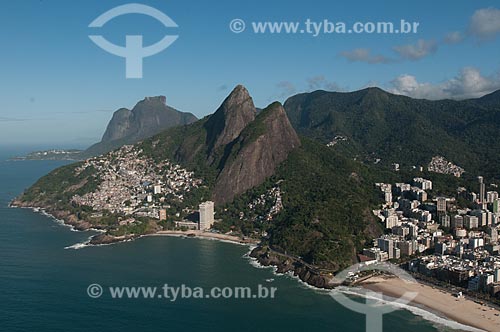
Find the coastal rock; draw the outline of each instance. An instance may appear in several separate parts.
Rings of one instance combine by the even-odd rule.
[[[337,284],[332,283],[329,277],[321,274],[312,267],[305,264],[298,259],[293,259],[273,251],[268,247],[257,247],[250,252],[250,257],[255,258],[262,266],[272,266],[276,267],[276,273],[285,273],[290,272],[304,282],[314,287],[328,289],[334,288]]]
[[[62,210],[55,210],[50,207],[43,204],[39,202],[33,202],[23,201],[19,199],[14,199],[9,205],[9,207],[28,208],[35,209],[39,209],[43,212],[52,217],[58,220],[61,220],[64,224],[72,227],[76,230],[80,231],[84,231],[88,230],[93,227],[89,222],[80,219],[74,214],[68,211]]]
[[[94,245],[104,245],[116,243],[134,239],[136,236],[132,235],[122,236],[116,237],[118,236],[114,236],[107,234],[99,234],[94,236],[93,236],[89,242],[89,244]]]

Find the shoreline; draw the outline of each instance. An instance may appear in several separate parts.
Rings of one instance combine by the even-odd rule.
[[[170,230],[165,230],[163,231],[159,231],[155,233],[147,234],[143,235],[144,237],[153,236],[166,236],[177,237],[198,238],[202,238],[221,241],[224,242],[242,245],[256,245],[260,243],[260,241],[255,239],[247,238],[242,238],[238,236],[231,235],[225,234],[208,232],[197,230],[180,231]]]
[[[11,201],[8,205],[9,208],[29,209],[34,213],[40,214],[51,219],[59,225],[67,227],[72,231],[81,232],[93,231],[99,233],[89,237],[85,242],[74,244],[65,248],[66,249],[78,249],[90,246],[101,246],[133,241],[143,237],[158,236],[164,236],[194,238],[210,239],[234,244],[254,246],[260,243],[260,241],[252,238],[243,238],[238,236],[225,234],[208,232],[197,230],[178,231],[174,230],[164,230],[153,233],[145,234],[132,234],[124,236],[114,236],[106,234],[106,231],[102,229],[90,228],[79,228],[73,223],[69,223],[65,220],[59,218],[46,210],[45,208],[30,206],[14,205],[15,201]]]
[[[500,315],[500,311],[487,304],[481,305],[466,297],[458,298],[444,290],[417,282],[407,282],[395,277],[387,277],[376,276],[367,279],[356,285],[368,290],[381,293],[391,298],[399,298],[406,292],[418,292],[417,297],[412,301],[408,305],[430,312],[449,320],[484,331],[500,331]]]
[[[9,207],[7,208],[24,209],[30,210],[34,213],[40,214],[53,220],[53,221],[61,226],[66,227],[75,232],[84,232],[91,231],[99,233],[105,233],[105,230],[91,227],[86,228],[82,227],[77,227],[80,225],[77,223],[68,223],[65,219],[61,219],[47,211],[45,208],[38,207],[28,206],[13,205],[13,202],[10,202],[7,206]],[[95,234],[98,235],[100,234]]]
[[[250,246],[250,250],[246,255],[261,268],[272,267],[274,275],[288,275],[300,283],[316,291],[330,291],[337,286],[318,276],[309,268],[290,258],[276,260],[281,254],[273,252],[275,256],[262,256],[262,247],[258,246],[260,241],[253,239],[245,239],[237,236],[193,230],[183,231],[159,231],[155,233],[117,237],[106,235],[104,230],[98,229],[79,229],[72,225],[48,212],[43,208],[27,206],[8,205],[12,208],[18,208],[29,209],[36,213],[42,214],[62,226],[70,228],[70,230],[79,232],[94,231],[99,233],[90,237],[84,242],[65,247],[64,249],[79,249],[87,247],[108,245],[133,241],[144,237],[163,236],[206,239],[240,245]],[[420,294],[408,305],[451,322],[456,322],[475,329],[475,331],[493,331],[500,330],[500,316],[495,316],[500,310],[490,310],[490,306],[478,304],[467,298],[458,299],[448,292],[422,283],[407,283],[400,279],[393,277],[382,277],[378,276],[368,278],[355,286],[381,293],[388,297],[399,298],[406,291],[415,291]],[[106,240],[92,243],[92,240],[102,235]],[[404,307],[400,309],[407,310],[418,316],[418,314]],[[424,319],[434,322],[434,321],[420,315]],[[354,289],[352,286],[347,289]]]
[[[332,289],[341,284],[334,282],[332,273],[328,275],[318,270],[317,267],[311,265],[296,257],[283,253],[278,252],[267,246],[258,246],[250,252],[249,256],[255,259],[261,266],[266,267],[273,266],[276,272],[284,274],[291,273],[300,280],[312,287],[319,289]]]

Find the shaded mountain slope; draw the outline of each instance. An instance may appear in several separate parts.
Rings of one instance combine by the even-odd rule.
[[[101,142],[95,144],[88,148],[83,154],[84,157],[95,156],[108,152],[126,144],[134,144],[141,140],[155,135],[162,131],[171,127],[189,124],[197,120],[193,114],[189,113],[181,112],[167,105],[165,96],[158,96],[156,97],[147,97],[143,100],[137,103],[132,110],[122,108],[116,111],[108,124],[105,132],[102,138]]]
[[[348,93],[318,91],[297,95],[288,99],[284,105],[292,125],[299,133],[326,143],[338,135],[347,137],[346,144],[340,144],[339,149],[364,159],[380,158],[384,164],[397,163],[404,165],[426,165],[434,155],[441,155],[465,168],[469,172],[480,172],[486,169],[491,169],[490,164],[500,164],[500,144],[493,144],[500,139],[499,109],[490,106],[494,97],[486,97],[488,107],[482,105],[476,100],[461,101],[445,100],[434,101],[413,99],[405,96],[394,95],[377,88],[370,88]],[[500,172],[496,171],[487,175],[499,177]]]

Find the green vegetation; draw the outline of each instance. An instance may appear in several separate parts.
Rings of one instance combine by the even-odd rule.
[[[432,180],[434,185],[430,198],[442,195],[454,197],[457,187],[476,188],[476,175],[500,179],[500,145],[493,143],[500,139],[500,110],[475,101],[427,101],[392,95],[378,89],[367,89],[352,93],[330,93],[319,91],[290,98],[285,105],[290,121],[301,136],[302,146],[292,151],[272,176],[262,184],[238,196],[232,203],[217,207],[216,226],[221,232],[233,231],[240,234],[259,238],[264,235],[265,242],[277,251],[300,257],[305,261],[331,271],[337,271],[351,264],[357,252],[369,241],[384,232],[371,211],[380,205],[382,193],[373,185],[378,182],[410,182],[415,177],[420,176]],[[185,194],[183,201],[165,197],[169,205],[167,220],[161,222],[144,219],[132,224],[117,226],[118,216],[105,211],[98,217],[90,207],[71,205],[71,197],[94,191],[100,182],[95,169],[88,168],[76,177],[74,171],[78,164],[61,167],[42,178],[22,196],[22,200],[57,210],[69,211],[80,218],[107,228],[112,235],[144,234],[160,228],[173,230],[175,221],[188,216],[189,209],[210,198],[218,175],[226,163],[234,159],[243,148],[265,132],[265,119],[277,106],[272,104],[258,115],[232,143],[217,148],[213,147],[213,133],[207,124],[208,117],[192,124],[169,129],[138,144],[144,155],[159,163],[168,159],[194,172],[196,177],[204,179],[204,185]],[[427,164],[434,155],[440,155],[467,170],[462,178],[413,170],[409,166]],[[265,199],[262,204],[250,209],[249,204],[276,186],[280,187],[284,209],[268,221],[264,216],[274,204],[273,199]],[[337,135],[345,136],[348,141],[340,141],[333,147],[324,146]],[[390,172],[387,167],[395,161],[403,166],[401,172]],[[377,158],[383,159],[378,165],[372,162]]]
[[[161,133],[140,143],[138,147],[143,150],[143,154],[152,158],[155,162],[159,162],[168,159],[181,164],[195,173],[200,178],[204,178],[206,186],[211,187],[214,183],[217,172],[215,168],[206,163],[207,150],[206,141],[207,133],[204,127],[207,117],[190,125],[172,128]]]
[[[142,234],[148,234],[156,232],[158,228],[156,220],[152,220],[147,218],[140,218],[138,221],[128,225],[122,225],[117,228],[110,230],[108,234],[115,236],[135,235]]]
[[[304,138],[301,147],[290,154],[289,158],[279,168],[276,174],[262,185],[247,192],[239,197],[231,204],[218,210],[223,220],[216,226],[222,230],[235,229],[246,235],[251,235],[265,231],[269,233],[269,244],[277,250],[301,257],[307,262],[332,270],[338,270],[350,264],[355,252],[374,236],[383,232],[370,211],[381,202],[373,183],[388,177],[393,178],[392,174],[381,171],[373,171],[359,163],[348,159],[317,142]],[[271,222],[252,218],[247,204],[280,181],[279,185],[283,193],[283,204],[285,208]],[[239,218],[239,212],[244,212],[243,220]]]
[[[54,210],[66,210],[75,213],[88,212],[88,207],[79,207],[71,204],[71,199],[75,194],[82,195],[89,192],[95,191],[101,182],[94,167],[89,167],[79,174],[75,176],[75,169],[83,164],[81,163],[75,163],[61,167],[42,177],[21,196],[21,200],[25,202],[32,202],[40,206],[49,206]]]
[[[347,149],[351,156],[359,155],[366,159],[382,158],[381,164],[387,166],[395,162],[403,166],[426,165],[433,156],[440,155],[465,169],[468,173],[500,179],[500,145],[494,143],[500,140],[500,110],[477,100],[460,101],[444,100],[434,101],[413,99],[403,96],[393,95],[377,88],[371,88],[350,93],[342,93],[319,91],[307,94],[302,94],[289,98],[285,104],[285,108],[292,124],[299,133],[326,143],[332,140],[335,135],[347,136],[348,141],[339,144],[339,151]]]

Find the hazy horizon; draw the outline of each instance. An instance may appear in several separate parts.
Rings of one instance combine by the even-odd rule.
[[[358,1],[341,4],[325,1],[292,5],[285,1],[237,3],[226,0],[213,3],[198,1],[179,2],[154,0],[141,2],[166,14],[177,24],[178,28],[167,28],[155,19],[144,15],[130,14],[115,18],[100,28],[89,28],[89,24],[101,14],[126,2],[117,0],[74,2],[58,0],[29,0],[2,4],[4,9],[0,14],[3,23],[8,29],[0,38],[6,49],[0,56],[3,64],[3,87],[0,102],[0,145],[34,144],[84,147],[99,141],[113,112],[122,107],[131,108],[145,96],[166,95],[168,105],[185,112],[191,112],[199,118],[213,112],[236,84],[246,85],[258,107],[264,107],[274,100],[282,101],[293,94],[321,89],[332,91],[352,91],[371,86],[417,98],[439,99],[446,98],[462,99],[484,95],[500,88],[500,63],[494,55],[499,53],[497,18],[500,12],[495,1],[471,2],[405,3],[387,0],[382,11],[379,3]],[[333,22],[418,22],[418,32],[406,34],[255,33],[252,29],[254,22],[298,22],[304,25],[309,19],[321,25],[326,20]],[[143,59],[143,76],[140,80],[125,78],[125,59],[108,53],[88,39],[91,34],[101,34],[112,43],[123,46],[126,35],[143,35],[145,45],[152,45],[166,35],[177,34],[179,38],[164,51]],[[246,30],[240,33],[232,32],[230,24],[236,19],[246,21]]]

